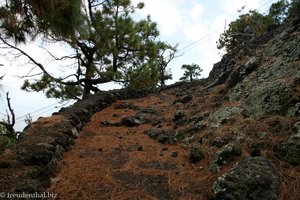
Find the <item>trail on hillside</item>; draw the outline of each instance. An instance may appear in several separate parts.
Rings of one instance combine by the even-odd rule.
[[[108,108],[97,113],[92,117],[91,122],[86,125],[70,151],[66,152],[63,159],[59,164],[57,176],[52,181],[52,186],[47,191],[58,193],[59,199],[157,199],[161,200],[180,199],[206,199],[210,194],[212,180],[216,175],[189,162],[189,152],[183,146],[176,144],[164,144],[150,138],[144,131],[154,128],[163,129],[173,129],[172,121],[175,113],[179,108],[173,105],[176,96],[170,92],[164,92],[159,94],[154,94],[142,99],[136,99],[116,102]],[[126,117],[133,116],[138,112],[147,109],[153,112],[157,112],[156,117],[158,121],[140,124],[127,124],[123,121],[127,127],[119,123]]]

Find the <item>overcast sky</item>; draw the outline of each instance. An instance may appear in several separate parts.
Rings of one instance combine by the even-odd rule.
[[[214,63],[220,60],[222,53],[216,49],[216,42],[221,34],[231,21],[237,18],[241,14],[237,11],[244,7],[243,13],[247,12],[251,9],[257,9],[262,12],[267,11],[270,5],[277,0],[208,0],[144,0],[145,5],[144,9],[139,12],[139,15],[144,17],[150,14],[153,21],[157,21],[162,40],[173,44],[180,43],[178,48],[184,55],[176,59],[170,65],[173,71],[173,75],[174,81],[178,80],[182,75],[182,71],[179,70],[182,64],[188,64],[197,63],[203,70],[203,76],[207,77]],[[139,0],[133,0],[133,2],[139,2]]]
[[[159,39],[174,45],[179,44],[178,48],[179,52],[183,55],[172,61],[169,66],[172,70],[173,78],[169,83],[174,83],[184,74],[180,67],[184,64],[198,64],[203,70],[202,76],[207,77],[214,64],[219,61],[223,53],[216,48],[216,42],[219,36],[232,20],[236,19],[239,15],[238,10],[245,6],[244,13],[252,9],[256,9],[263,13],[267,11],[270,5],[277,0],[194,0],[143,0],[145,7],[136,13],[136,18],[144,18],[150,14],[152,20],[157,22],[160,33]],[[22,130],[24,126],[24,116],[30,112],[34,119],[39,116],[46,116],[58,110],[61,105],[56,103],[59,101],[52,99],[46,99],[42,93],[27,93],[19,90],[21,82],[17,76],[24,75],[32,68],[24,66],[25,60],[13,61],[8,61],[0,57],[0,63],[5,65],[0,67],[0,76],[5,74],[4,80],[1,82],[2,88],[0,100],[0,119],[4,117],[5,113],[5,93],[9,90],[11,98],[11,103],[15,110],[17,119],[16,130]],[[49,57],[45,58],[46,52],[42,51],[35,44],[24,47],[26,51],[48,67],[55,67],[56,63],[53,63]],[[50,50],[56,55],[63,55],[65,47],[61,45],[50,46]],[[114,86],[110,83],[99,87],[102,89],[108,89]],[[141,2],[138,0],[132,0],[133,3]]]

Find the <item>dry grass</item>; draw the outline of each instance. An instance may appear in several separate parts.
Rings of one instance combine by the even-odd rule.
[[[300,192],[299,194],[300,188],[300,166],[295,167],[274,158],[273,160],[272,160],[276,167],[278,173],[281,179],[281,184],[280,193],[278,199],[279,200],[296,200],[300,199]]]

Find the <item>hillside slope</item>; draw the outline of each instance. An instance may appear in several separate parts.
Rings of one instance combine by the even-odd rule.
[[[215,65],[208,78],[197,83],[180,83],[170,86],[155,93],[134,93],[130,95],[121,91],[115,91],[97,94],[66,109],[49,118],[39,120],[25,131],[25,137],[17,144],[1,152],[0,161],[0,190],[8,192],[40,192],[45,191],[57,193],[60,199],[232,199],[288,199],[293,200],[300,199],[300,27],[298,23],[284,25],[277,30],[269,33],[247,44],[243,44],[224,56],[222,60]]]
[[[141,99],[118,102],[94,115],[91,122],[86,125],[72,150],[66,153],[64,159],[59,166],[58,174],[49,190],[61,194],[62,199],[75,199],[79,197],[84,199],[232,199],[299,199],[300,181],[300,142],[299,138],[300,130],[299,122],[300,90],[300,29],[294,26],[287,25],[276,32],[269,33],[250,44],[243,45],[224,57],[221,62],[216,64],[208,79],[198,84],[181,84]]]

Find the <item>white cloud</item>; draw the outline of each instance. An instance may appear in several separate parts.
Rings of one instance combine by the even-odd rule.
[[[145,6],[142,10],[136,12],[143,17],[150,15],[153,21],[157,22],[161,35],[165,37],[171,36],[175,36],[181,34],[185,35],[189,40],[194,40],[198,38],[207,33],[207,25],[205,25],[205,19],[203,16],[204,6],[196,1],[191,1],[187,2],[183,0],[163,0],[165,1],[157,0],[144,0]],[[137,3],[139,0],[133,0],[133,3]]]
[[[193,41],[198,40],[207,34],[209,30],[209,25],[207,21],[203,15],[204,11],[204,8],[202,4],[196,3],[195,4],[191,4],[186,8],[185,12],[186,17],[183,22],[182,27],[182,32],[188,39]]]
[[[231,21],[235,19],[239,15],[238,10],[245,6],[244,13],[251,9],[256,9],[260,7],[263,0],[229,0],[205,2],[200,2],[196,0],[185,1],[179,0],[166,0],[162,1],[158,0],[144,0],[146,7],[142,10],[143,16],[150,14],[153,20],[158,23],[161,34],[165,38],[175,38],[169,36],[174,36],[183,47],[199,40],[199,42],[186,49],[187,53],[170,64],[177,67],[172,68],[175,80],[178,76],[179,78],[181,72],[177,69],[183,64],[198,63],[204,70],[202,75],[207,76],[214,63],[220,60],[219,49],[218,51],[216,42],[221,34]],[[207,10],[212,8],[215,10]],[[185,44],[181,43],[185,40]]]
[[[203,13],[204,9],[203,5],[198,3],[199,4],[194,5],[192,11],[191,9],[191,13],[190,15],[192,20],[196,20],[200,19]]]
[[[244,11],[246,12],[250,10],[251,9],[255,9],[259,8],[261,1],[262,0],[242,0],[244,1],[238,0],[222,0],[224,1],[220,1],[220,5],[224,13],[234,15],[238,15],[237,11],[243,8],[244,6]]]
[[[182,19],[180,11],[180,4],[184,1],[180,0],[163,0],[165,1],[157,0],[144,0],[145,6],[142,10],[138,11],[138,13],[142,15],[144,17],[150,14],[153,21],[157,22],[160,29],[161,34],[164,35],[169,35],[176,34],[176,31],[177,32]],[[134,0],[133,3],[135,3],[139,2],[138,0]]]
[[[198,40],[207,34],[208,30],[207,26],[204,25],[206,24],[200,23],[187,23],[189,24],[186,24],[185,23],[183,32],[190,40],[194,41]]]

